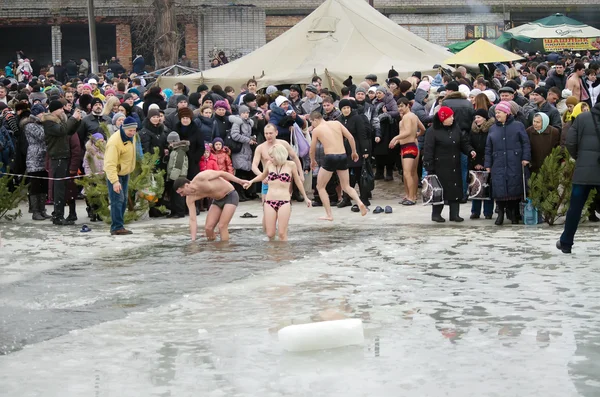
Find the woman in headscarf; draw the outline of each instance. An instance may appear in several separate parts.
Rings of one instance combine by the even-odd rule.
[[[460,202],[463,196],[463,191],[461,169],[461,152],[475,159],[476,153],[470,143],[467,135],[462,133],[459,125],[455,122],[453,109],[442,105],[433,120],[433,126],[426,132],[423,163],[428,175],[436,175],[442,185],[444,202],[449,203],[450,221],[461,222],[465,220],[459,216]],[[444,205],[432,205],[432,222],[446,222],[441,215]]]
[[[551,154],[552,150],[560,145],[560,131],[555,127],[549,125],[551,119],[544,113],[540,112],[535,114],[532,125],[526,130],[531,146],[531,158],[530,169],[531,173],[538,173],[546,157]]]
[[[495,109],[496,119],[496,124],[491,127],[487,139],[485,155],[485,167],[491,174],[492,195],[498,205],[498,216],[495,225],[503,225],[505,212],[514,225],[519,223],[519,203],[524,196],[523,185],[523,173],[530,172],[525,167],[531,162],[531,146],[524,125],[520,122],[515,120],[509,103],[504,101],[498,104]]]

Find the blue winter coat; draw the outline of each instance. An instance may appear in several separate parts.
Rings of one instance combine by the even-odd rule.
[[[515,200],[523,197],[523,177],[522,160],[531,161],[531,149],[529,140],[524,125],[520,122],[514,120],[513,115],[509,117],[504,125],[498,122],[491,127],[488,134],[485,151],[485,168],[491,168],[491,177],[492,195],[494,199],[501,200]],[[529,170],[525,168],[526,178]]]
[[[270,114],[270,123],[276,125],[278,130],[278,134],[277,138],[290,142],[290,128],[280,125],[288,121],[290,124],[290,126],[294,124],[292,121],[291,116],[287,116],[285,110],[277,105],[273,102],[270,106],[271,113]],[[304,120],[297,115],[294,121],[296,123],[300,126],[304,126]]]

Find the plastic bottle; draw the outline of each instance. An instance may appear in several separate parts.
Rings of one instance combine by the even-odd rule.
[[[358,319],[343,319],[345,320],[326,321],[306,324],[292,325],[279,330],[278,337],[282,347],[285,351],[296,352],[338,348],[343,346],[360,345],[364,343],[364,336],[362,320]]]

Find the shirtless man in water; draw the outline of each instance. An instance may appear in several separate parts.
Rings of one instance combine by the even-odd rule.
[[[252,164],[252,170],[256,176],[263,174],[262,173],[259,168],[259,164],[262,164],[264,170],[267,163],[271,160],[269,156],[269,151],[275,144],[279,144],[283,146],[287,149],[290,158],[296,165],[300,181],[304,182],[304,174],[302,171],[302,166],[296,153],[288,142],[276,138],[278,132],[277,128],[274,124],[270,123],[264,127],[264,134],[266,141],[256,147]],[[262,187],[262,197],[263,203],[268,191],[268,184],[263,182]]]
[[[333,172],[336,172],[339,178],[341,187],[359,207],[362,216],[367,215],[367,209],[360,199],[355,189],[349,186],[348,159],[344,144],[344,138],[348,140],[352,150],[351,158],[355,163],[359,158],[356,149],[356,143],[351,133],[339,121],[324,121],[322,114],[317,111],[310,113],[310,120],[313,126],[310,152],[311,166],[314,170],[318,165],[315,158],[317,141],[321,143],[323,147],[325,155],[324,162],[318,173],[317,182],[317,189],[327,216],[318,218],[321,220],[333,221],[329,197],[326,190],[326,186],[332,176]]]
[[[418,175],[417,171],[419,160],[419,153],[417,137],[425,133],[425,128],[421,122],[415,114],[411,113],[410,104],[407,98],[400,98],[398,101],[398,109],[402,118],[400,122],[399,134],[390,141],[389,147],[392,149],[399,143],[403,172],[403,178],[406,190],[406,197],[399,203],[403,205],[415,205],[417,200],[418,180]]]
[[[213,241],[216,239],[215,228],[218,225],[221,238],[221,241],[228,241],[229,237],[228,226],[232,218],[239,203],[239,197],[230,181],[243,185],[248,182],[234,176],[229,173],[220,171],[206,170],[196,175],[192,181],[185,178],[178,178],[174,183],[174,188],[177,193],[186,198],[186,203],[189,210],[189,220],[191,239],[195,242],[197,234],[196,201],[208,197],[214,200],[208,212],[205,223],[205,230],[206,236],[209,241]]]

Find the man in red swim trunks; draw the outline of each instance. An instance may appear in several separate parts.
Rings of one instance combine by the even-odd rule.
[[[405,205],[415,205],[417,200],[418,180],[418,176],[417,169],[419,161],[419,153],[417,137],[425,132],[425,128],[416,115],[411,112],[410,103],[407,98],[400,98],[398,101],[398,109],[401,116],[400,127],[400,133],[390,141],[389,147],[393,148],[399,143],[400,147],[403,172],[403,176],[406,192],[406,197],[399,203]]]

